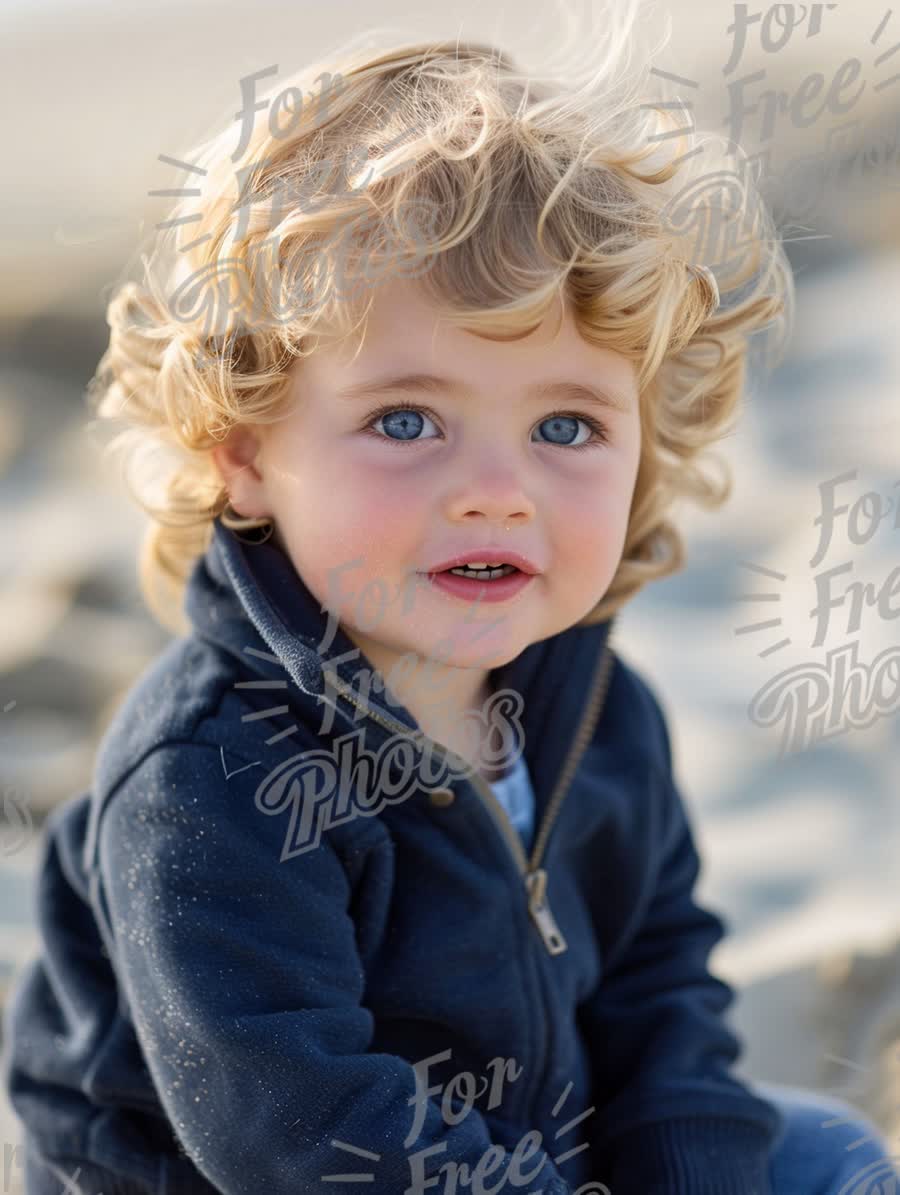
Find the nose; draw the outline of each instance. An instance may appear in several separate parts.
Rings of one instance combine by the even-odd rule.
[[[497,459],[497,454],[484,453],[473,465],[462,468],[462,478],[457,474],[457,482],[446,502],[446,514],[451,522],[467,521],[472,522],[482,520],[499,527],[525,526],[533,520],[536,512],[535,504],[526,492],[521,479],[521,469]]]

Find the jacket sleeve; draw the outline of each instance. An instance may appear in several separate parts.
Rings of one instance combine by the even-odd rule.
[[[172,1130],[194,1164],[224,1195],[294,1195],[330,1190],[337,1177],[374,1195],[442,1189],[447,1175],[427,1179],[456,1164],[460,1180],[477,1173],[489,1190],[510,1186],[525,1192],[566,1195],[573,1190],[535,1139],[516,1142],[489,1110],[443,1116],[441,1094],[428,1096],[429,1076],[402,1057],[370,1051],[374,1015],[361,1003],[366,979],[357,949],[348,873],[328,832],[314,848],[279,862],[285,823],[254,808],[262,767],[234,768],[226,784],[218,748],[191,742],[157,747],[113,793],[102,813],[97,841],[98,900],[115,948],[111,956],[152,1080]]]
[[[708,971],[708,955],[725,932],[722,919],[695,903],[694,890],[700,867],[688,816],[673,776],[670,739],[659,704],[644,681],[637,677],[646,716],[655,727],[656,747],[647,808],[639,813],[656,845],[651,860],[641,860],[649,876],[631,928],[610,958],[595,991],[579,1008],[580,1022],[589,1044],[598,1112],[593,1131],[592,1156],[616,1195],[771,1195],[769,1164],[772,1146],[782,1127],[781,1112],[728,1071],[741,1052],[741,1043],[721,1016],[735,997],[732,988]]]

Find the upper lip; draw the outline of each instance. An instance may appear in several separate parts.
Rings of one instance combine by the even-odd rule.
[[[486,545],[458,554],[423,571],[434,573],[476,562],[495,562],[509,564],[523,572],[534,575],[542,571],[530,559],[507,547]]]

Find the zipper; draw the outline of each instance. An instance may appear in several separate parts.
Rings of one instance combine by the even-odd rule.
[[[554,917],[546,896],[547,872],[540,866],[553,825],[558,816],[574,775],[602,713],[609,685],[614,657],[610,644],[613,627],[614,617],[608,629],[606,642],[593,676],[586,705],[580,723],[540,826],[524,878],[528,895],[529,911],[549,953],[554,956],[567,950],[567,943]]]
[[[563,801],[569,790],[570,784],[603,710],[614,658],[610,644],[612,628],[611,622],[603,652],[592,679],[583,715],[538,830],[529,860],[522,845],[521,839],[491,787],[477,774],[472,777],[473,785],[491,811],[511,848],[526,888],[529,912],[547,950],[552,956],[564,952],[568,946],[547,899],[547,871],[539,865],[545,853],[552,828],[559,815]]]
[[[512,854],[525,887],[530,915],[548,952],[553,956],[569,949],[547,899],[547,871],[540,866],[553,825],[557,819],[574,775],[602,713],[609,685],[614,657],[610,643],[616,615],[612,615],[604,648],[593,675],[583,713],[536,836],[529,861],[520,837],[504,808],[486,780],[474,771],[469,779],[474,789],[493,817]],[[435,747],[444,759],[453,758],[464,770],[472,766],[438,741],[429,739],[422,731],[411,732],[410,727],[383,715],[360,702],[340,679],[335,677],[333,683],[352,704],[384,727],[407,736],[412,734]]]

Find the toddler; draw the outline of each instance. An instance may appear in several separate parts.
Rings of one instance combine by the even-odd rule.
[[[848,1104],[736,1077],[741,1044],[724,1019],[734,992],[707,967],[724,922],[693,899],[699,863],[659,699],[612,643],[616,615],[643,586],[680,568],[685,552],[670,511],[679,496],[715,507],[729,491],[702,471],[704,451],[734,425],[753,331],[787,327],[793,289],[787,261],[747,178],[732,168],[729,254],[701,259],[694,243],[713,218],[702,179],[713,157],[687,154],[677,118],[647,98],[626,4],[613,11],[583,73],[535,76],[489,45],[454,42],[350,49],[261,93],[263,71],[242,81],[243,111],[185,164],[189,184],[142,282],[123,284],[109,305],[110,342],[90,390],[99,417],[120,420],[134,495],[151,517],[141,559],[142,592],[173,640],[136,681],[105,731],[89,788],[47,819],[36,889],[42,952],[21,971],[5,1019],[4,1083],[24,1129],[26,1194],[157,1195],[526,1191],[548,1195],[825,1195],[892,1171],[876,1129]]]

